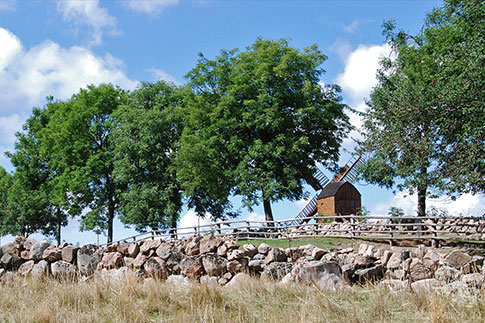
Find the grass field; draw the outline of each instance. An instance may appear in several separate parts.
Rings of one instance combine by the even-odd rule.
[[[241,246],[249,243],[258,246],[262,243],[266,243],[272,247],[277,247],[285,249],[291,247],[298,247],[304,245],[311,244],[317,247],[325,249],[330,249],[335,248],[344,244],[347,244],[359,242],[358,240],[354,240],[350,239],[329,237],[323,237],[321,238],[309,238],[276,240],[262,239],[240,240],[238,242]]]
[[[356,287],[340,292],[323,291],[312,287],[291,284],[283,286],[273,282],[254,281],[239,287],[213,287],[197,284],[187,287],[179,287],[152,280],[141,282],[133,278],[122,283],[118,282],[89,281],[77,283],[23,279],[18,279],[0,285],[0,322],[289,322],[477,322],[483,322],[485,317],[484,296],[449,296],[430,293],[391,292],[374,286]]]

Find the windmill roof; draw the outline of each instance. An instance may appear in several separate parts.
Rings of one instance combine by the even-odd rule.
[[[332,182],[325,186],[322,190],[317,199],[326,198],[324,197],[334,196],[342,186],[346,183],[348,183],[346,181],[343,181],[339,182]]]

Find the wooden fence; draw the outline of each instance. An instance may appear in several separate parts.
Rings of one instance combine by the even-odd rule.
[[[452,240],[485,241],[485,217],[414,217],[406,216],[400,217],[360,216],[352,215],[350,216],[334,216],[315,218],[297,218],[298,222],[293,219],[278,220],[269,222],[265,221],[251,221],[247,220],[225,221],[204,225],[163,230],[158,230],[146,232],[114,242],[115,243],[136,241],[160,237],[164,239],[187,237],[194,234],[201,235],[212,234],[228,239],[244,240],[259,239],[296,239],[313,237],[329,237],[359,239],[380,239],[389,241],[411,239],[429,239],[435,242],[439,240]],[[308,220],[306,224],[295,224],[303,220]]]

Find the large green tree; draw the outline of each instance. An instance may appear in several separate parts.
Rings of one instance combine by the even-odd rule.
[[[148,228],[156,230],[169,227],[176,228],[181,208],[183,204],[181,188],[174,170],[170,169],[176,150],[176,143],[182,130],[182,123],[174,111],[183,101],[183,95],[182,90],[161,81],[156,83],[143,83],[135,90],[130,95],[127,103],[120,108],[116,115],[118,125],[114,133],[114,138],[116,158],[115,167],[115,178],[117,182],[127,184],[126,190],[120,193],[122,215],[120,216],[122,223],[134,225],[138,230],[142,231]]]
[[[410,35],[402,31],[396,32],[392,21],[384,24],[384,32],[393,50],[391,57],[382,60],[382,66],[378,73],[378,84],[371,93],[368,110],[364,115],[363,139],[359,144],[359,152],[369,154],[362,176],[370,182],[385,186],[417,192],[418,200],[417,214],[423,217],[426,213],[426,197],[431,194],[456,193],[467,191],[483,191],[485,115],[482,86],[484,81],[483,67],[484,57],[482,50],[484,9],[483,2],[448,0],[445,4],[428,15],[422,30],[418,35]],[[468,36],[473,38],[470,43]]]
[[[182,184],[187,192],[204,191],[211,196],[226,196],[230,193],[242,196],[244,204],[250,208],[263,202],[266,220],[273,221],[271,202],[286,198],[293,200],[302,198],[305,178],[310,182],[317,163],[334,166],[338,156],[340,144],[350,127],[340,100],[338,86],[321,86],[320,78],[324,71],[321,66],[326,58],[315,45],[301,50],[289,46],[288,41],[283,39],[277,41],[259,39],[244,51],[232,50],[223,52],[213,60],[209,60],[201,55],[198,65],[186,75],[194,94],[188,101],[187,123],[183,133],[177,163]]]
[[[43,134],[45,141],[50,142],[46,146],[49,151],[50,163],[54,169],[58,170],[58,186],[63,187],[69,201],[66,205],[66,210],[72,215],[81,215],[81,230],[107,231],[108,243],[113,241],[113,222],[120,205],[119,192],[123,184],[115,182],[113,177],[114,165],[114,147],[111,138],[116,123],[113,113],[124,103],[126,95],[123,90],[108,84],[103,84],[99,86],[89,86],[73,96],[51,115],[48,126]]]
[[[3,167],[0,167],[0,235],[8,234],[8,229],[5,224],[8,214],[7,215],[8,209],[8,191],[12,185],[12,175],[7,172]]]

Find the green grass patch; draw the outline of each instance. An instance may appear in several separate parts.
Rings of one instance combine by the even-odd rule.
[[[338,247],[344,244],[348,244],[356,241],[355,240],[342,238],[328,237],[321,238],[311,238],[275,240],[267,239],[261,239],[241,240],[237,241],[241,246],[245,244],[253,244],[258,246],[262,243],[266,243],[272,247],[276,247],[285,249],[291,247],[298,247],[304,245],[311,244],[317,247],[325,249],[333,249]]]

